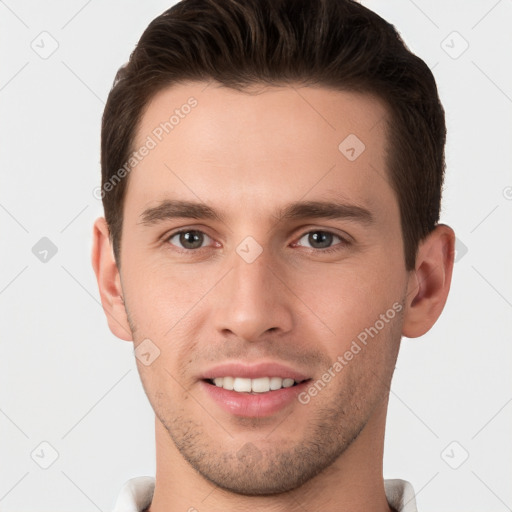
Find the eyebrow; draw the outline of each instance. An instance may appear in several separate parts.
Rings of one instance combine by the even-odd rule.
[[[346,219],[355,220],[365,224],[370,224],[374,222],[374,218],[371,212],[367,209],[357,205],[341,203],[330,201],[307,201],[291,203],[282,209],[278,214],[278,218],[289,219],[323,218],[328,219]]]
[[[176,218],[182,218],[205,219],[222,221],[221,216],[212,208],[205,204],[187,201],[173,200],[165,200],[155,207],[148,208],[140,215],[142,224],[149,225]]]
[[[331,201],[298,201],[285,206],[278,211],[276,217],[281,220],[298,220],[310,218],[319,219],[345,219],[354,220],[366,224],[374,223],[374,218],[371,212],[365,208],[357,205],[340,203]],[[168,220],[179,218],[204,219],[224,222],[223,216],[214,209],[203,203],[168,199],[163,201],[158,206],[147,208],[141,215],[141,224],[149,226]]]

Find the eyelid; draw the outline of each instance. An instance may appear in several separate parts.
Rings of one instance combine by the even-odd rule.
[[[355,241],[348,233],[344,232],[339,232],[335,229],[331,228],[319,227],[308,227],[307,229],[303,228],[304,229],[299,236],[295,237],[295,240],[299,240],[306,235],[311,233],[318,232],[326,233],[330,234],[339,238],[346,243],[351,243]]]

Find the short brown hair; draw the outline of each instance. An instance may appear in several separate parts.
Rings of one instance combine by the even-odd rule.
[[[120,180],[105,194],[105,186],[129,160],[138,126],[146,106],[157,92],[178,82],[214,80],[225,86],[240,90],[252,85],[313,85],[372,94],[384,101],[389,111],[387,164],[390,183],[396,194],[400,210],[406,269],[413,270],[419,242],[435,228],[439,218],[445,164],[444,153],[446,134],[444,114],[433,75],[425,62],[410,52],[393,26],[373,12],[353,0],[183,0],[151,22],[140,39],[127,64],[118,70],[103,113],[101,141],[102,198],[115,256],[119,265],[124,201],[127,179]]]

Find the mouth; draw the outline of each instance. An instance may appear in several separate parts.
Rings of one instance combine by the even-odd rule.
[[[285,365],[275,362],[261,362],[257,364],[245,364],[237,362],[230,362],[216,366],[207,371],[200,376],[201,387],[207,398],[211,400],[225,412],[231,415],[241,417],[262,418],[272,416],[299,403],[297,397],[304,390],[312,379],[308,376]]]

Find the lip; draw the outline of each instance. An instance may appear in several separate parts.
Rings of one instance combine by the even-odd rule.
[[[206,370],[201,376],[200,385],[206,395],[224,411],[231,415],[249,418],[263,418],[271,416],[286,408],[293,406],[293,402],[298,403],[298,396],[308,385],[310,379],[307,375],[279,363],[271,362],[264,362],[256,364],[244,364],[237,362],[228,362]],[[299,383],[289,388],[283,388],[265,393],[242,393],[218,387],[205,381],[227,376],[254,379],[264,377],[273,377],[290,378]]]
[[[292,405],[294,403],[298,404],[298,396],[309,384],[309,380],[288,388],[282,388],[278,390],[265,393],[241,393],[218,387],[205,381],[200,381],[200,384],[206,395],[211,399],[223,410],[228,413],[239,417],[254,418],[263,418],[271,416]]]
[[[264,377],[273,377],[290,378],[298,382],[309,379],[309,376],[279,363],[271,362],[265,362],[254,364],[243,364],[239,362],[227,362],[206,370],[199,378],[203,380],[229,376],[234,377],[249,378],[254,379]]]

